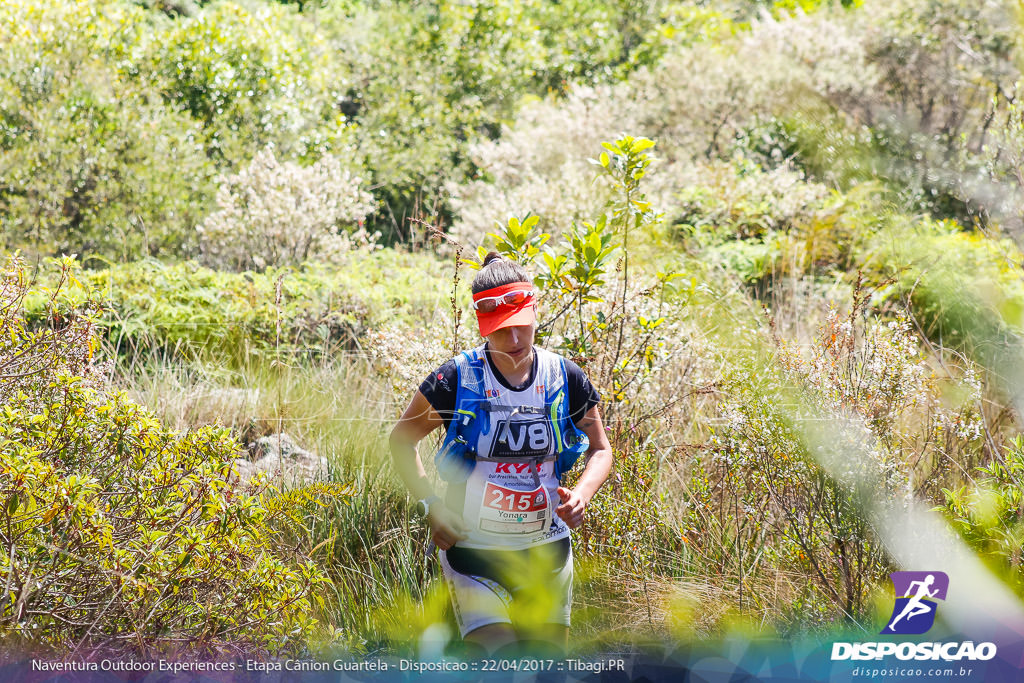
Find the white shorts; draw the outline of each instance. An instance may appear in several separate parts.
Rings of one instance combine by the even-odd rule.
[[[462,636],[488,624],[505,623],[516,625],[520,623],[570,625],[573,561],[569,538],[559,542],[549,543],[526,550],[478,550],[456,549],[439,552],[442,570],[451,598],[456,619]],[[454,553],[450,563],[448,553]]]

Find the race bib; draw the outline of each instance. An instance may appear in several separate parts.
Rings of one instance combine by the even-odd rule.
[[[547,493],[543,485],[531,490],[514,490],[487,481],[482,501],[479,518],[481,531],[502,534],[526,534],[541,531],[547,527],[549,510]]]

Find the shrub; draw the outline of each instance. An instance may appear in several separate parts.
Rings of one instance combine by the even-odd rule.
[[[909,212],[927,211],[938,218],[953,218],[965,223],[993,220],[1019,222],[1009,203],[1019,204],[1019,184],[1012,163],[1014,145],[1004,133],[1013,127],[1013,110],[1020,72],[1012,59],[1019,37],[1010,9],[1000,2],[961,3],[953,1],[907,0],[884,5],[868,5],[849,15],[846,32],[851,40],[837,43],[838,51],[846,54],[849,64],[835,63],[831,69],[815,64],[809,95],[793,105],[776,110],[796,154],[796,161],[813,177],[846,189],[859,182],[878,179],[891,191],[891,197]],[[1006,179],[1011,181],[1013,202],[1007,202]]]
[[[794,572],[809,578],[811,590],[804,595],[813,609],[800,610],[805,618],[820,610],[820,619],[858,619],[866,616],[866,596],[885,574],[889,563],[884,548],[866,520],[856,494],[836,479],[833,468],[841,468],[847,477],[877,481],[882,499],[904,501],[916,492],[934,496],[949,474],[944,461],[969,462],[980,445],[981,425],[978,410],[981,389],[970,368],[943,381],[931,375],[906,321],[860,320],[861,300],[856,300],[847,318],[831,314],[808,352],[778,341],[777,366],[737,377],[724,410],[729,420],[715,432],[710,451],[693,468],[685,527],[689,529],[690,546],[700,562],[741,581],[775,571]],[[811,435],[820,423],[829,437],[827,463],[812,445]]]
[[[360,187],[361,181],[334,156],[325,156],[311,166],[304,168],[292,162],[279,163],[271,150],[265,149],[257,154],[246,169],[223,179],[217,195],[218,209],[208,217],[199,229],[202,259],[211,266],[224,266],[238,270],[262,270],[268,267],[296,266],[308,259],[327,260],[335,258],[355,244],[370,244],[375,238],[362,229],[363,220],[373,210],[372,197]]]
[[[249,150],[274,145],[278,155],[313,160],[335,151],[336,143],[346,143],[346,122],[337,105],[341,95],[338,81],[344,82],[345,72],[339,72],[318,36],[285,7],[271,3],[259,3],[250,10],[230,2],[211,4],[192,16],[159,24],[160,29],[144,36],[121,68],[127,77],[162,94],[164,100],[171,108],[183,108],[193,119],[201,123],[208,139],[208,151],[214,158],[226,161],[229,168],[249,157]]]
[[[772,231],[785,231],[810,221],[828,195],[826,188],[819,184],[807,181],[802,173],[781,165],[766,171],[751,163],[741,160],[731,163],[718,162],[695,166],[687,176],[673,215],[673,222],[684,234],[709,233],[708,237],[756,238]]]
[[[967,218],[977,213],[976,201],[986,204],[987,197],[974,196],[971,179],[980,170],[976,154],[989,139],[989,131],[994,123],[997,130],[1008,103],[1015,100],[1016,82],[1021,73],[1013,61],[1020,35],[1010,7],[998,2],[961,3],[950,0],[939,1],[909,0],[883,9],[876,20],[881,30],[869,35],[867,45],[871,60],[884,75],[882,99],[866,98],[867,119],[885,135],[884,146],[891,174],[905,189],[912,206],[924,206],[944,217]],[[969,153],[954,166],[949,165],[961,149]]]
[[[753,287],[754,294],[763,298],[777,289],[782,278],[832,278],[856,268],[871,251],[871,247],[894,221],[886,215],[883,191],[878,184],[864,183],[844,193],[826,190],[824,186],[804,180],[803,175],[781,166],[768,172],[737,163],[719,168],[717,173],[706,167],[700,167],[707,175],[706,183],[692,185],[680,193],[682,214],[674,220],[673,233],[709,261],[720,265]]]
[[[144,409],[109,390],[93,357],[92,321],[55,304],[73,269],[67,261],[57,286],[50,293],[47,319],[52,322],[33,331],[26,327],[22,305],[29,291],[23,264],[14,258],[3,274],[3,320],[0,368],[6,379],[0,390],[0,495],[4,501],[0,516],[0,579],[5,587],[0,625],[4,638],[25,648],[77,652],[99,648],[115,651],[216,653],[235,648],[251,652],[297,652],[313,631],[311,595],[325,580],[309,561],[285,562],[275,553],[273,515],[261,501],[258,482],[241,491],[231,484],[237,447],[224,430],[205,428],[179,435],[166,430]]]
[[[614,138],[622,124],[611,107],[603,106],[612,96],[610,87],[575,88],[562,100],[548,100],[524,108],[514,127],[505,127],[499,140],[474,143],[469,150],[470,159],[482,172],[477,179],[464,183],[448,183],[452,207],[459,217],[451,232],[466,245],[481,242],[496,220],[507,218],[510,208],[540,216],[543,222],[540,228],[556,237],[566,233],[573,223],[587,219],[599,213],[608,199],[608,188],[592,182],[593,170],[586,160],[603,140]]]
[[[0,225],[5,249],[23,248],[30,254],[79,253],[124,258],[186,248],[188,233],[204,213],[215,168],[206,156],[202,130],[186,117],[153,101],[148,92],[126,86],[117,64],[146,26],[141,11],[117,2],[25,3],[18,1],[0,7],[0,41],[6,46],[0,61],[0,152],[4,156],[0,184]]]
[[[996,220],[1019,228],[1019,190],[1013,160],[1019,158],[1014,109],[1019,71],[1010,58],[1017,38],[999,3],[905,1],[884,6],[869,5],[846,11],[830,9],[775,19],[765,16],[736,35],[672,46],[659,61],[631,73],[623,84],[568,91],[567,101],[529,104],[499,142],[481,143],[472,151],[481,176],[451,190],[463,221],[455,231],[478,238],[505,202],[553,218],[553,235],[587,212],[578,210],[580,199],[594,205],[602,201],[588,188],[581,191],[582,170],[564,160],[582,160],[594,143],[587,131],[605,139],[614,130],[633,130],[658,140],[661,162],[647,189],[655,204],[669,208],[680,189],[704,192],[717,163],[743,156],[769,171],[778,167],[802,171],[809,182],[848,192],[863,182],[877,182],[888,200],[909,212],[924,211],[963,222]],[[562,133],[558,145],[543,144]]]

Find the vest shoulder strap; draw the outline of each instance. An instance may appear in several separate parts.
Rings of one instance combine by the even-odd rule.
[[[457,405],[461,397],[459,394],[467,394],[472,397],[483,397],[485,389],[485,377],[484,366],[486,362],[482,346],[471,350],[461,352],[455,359],[456,366],[458,371],[458,386],[456,400]]]
[[[471,472],[474,460],[470,445],[475,443],[475,435],[482,429],[486,429],[489,423],[489,419],[480,419],[481,413],[480,407],[484,399],[485,383],[483,365],[484,360],[481,348],[461,352],[454,359],[457,372],[457,381],[455,401],[455,412],[448,425],[441,447],[435,455],[435,463],[441,478],[451,483],[465,482]]]

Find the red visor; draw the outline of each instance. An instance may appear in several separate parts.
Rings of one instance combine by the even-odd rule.
[[[480,310],[476,310],[480,333],[484,338],[497,330],[506,327],[532,324],[536,319],[534,308],[534,296],[529,296],[522,302],[518,304],[499,303],[494,310],[486,313]],[[532,284],[527,282],[514,282],[480,292],[473,295],[473,302],[499,297],[509,292],[520,291],[534,292]]]

